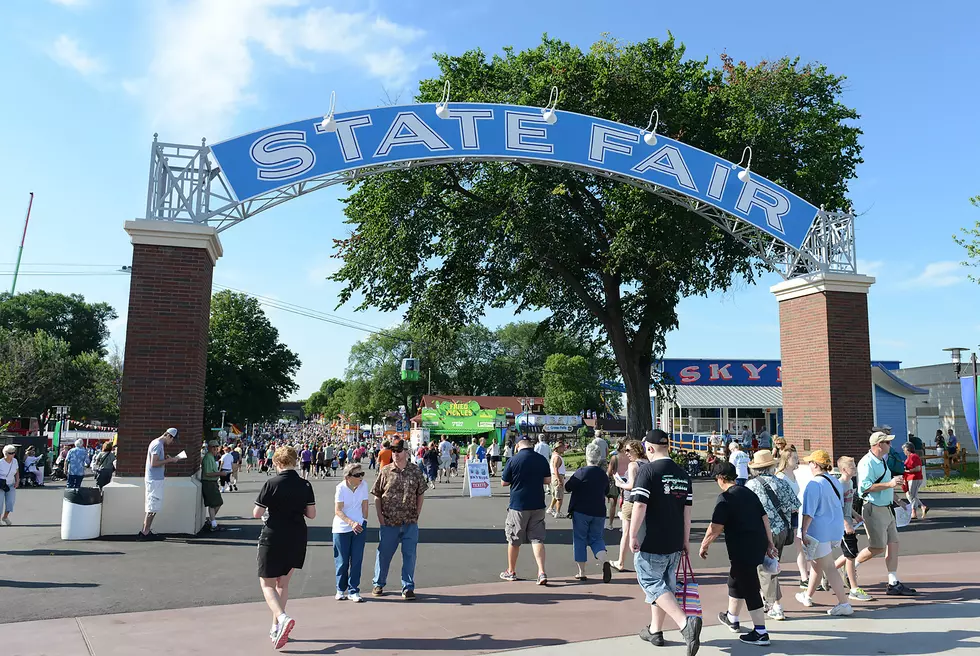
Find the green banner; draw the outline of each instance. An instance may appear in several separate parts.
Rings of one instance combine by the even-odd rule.
[[[421,413],[422,426],[435,434],[463,435],[492,433],[499,423],[506,419],[506,409],[482,409],[476,401],[471,401],[467,403],[455,403],[446,401],[435,403],[433,408],[422,408]]]
[[[56,454],[59,450],[61,436],[62,424],[63,422],[59,421],[55,424],[52,440],[52,449]]]

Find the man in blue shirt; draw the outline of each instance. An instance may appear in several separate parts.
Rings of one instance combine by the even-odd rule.
[[[545,570],[545,503],[544,486],[552,482],[549,461],[534,450],[534,446],[530,440],[525,439],[518,442],[516,455],[509,459],[501,476],[502,485],[510,488],[510,498],[504,532],[508,542],[508,568],[499,575],[502,580],[517,581],[516,566],[520,546],[530,541],[538,568],[537,585],[547,585],[547,577]]]
[[[861,564],[884,552],[888,579],[887,594],[894,596],[915,596],[917,591],[901,583],[897,576],[899,553],[899,541],[896,521],[891,505],[894,500],[894,490],[902,484],[902,476],[893,476],[888,467],[886,461],[894,436],[877,430],[869,437],[870,450],[858,464],[858,494],[863,500],[863,516],[870,545],[858,554],[855,564]]]

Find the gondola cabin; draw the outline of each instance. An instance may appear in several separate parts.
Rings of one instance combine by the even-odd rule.
[[[401,379],[407,381],[418,381],[420,378],[420,361],[416,358],[406,358],[402,360],[401,369]]]

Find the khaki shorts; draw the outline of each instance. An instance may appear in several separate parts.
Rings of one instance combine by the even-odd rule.
[[[889,544],[898,543],[899,540],[895,517],[890,507],[884,506],[876,506],[867,501],[863,508],[863,515],[866,530],[869,540],[869,547],[875,549],[884,549]]]
[[[546,533],[545,516],[546,510],[542,509],[521,511],[508,508],[505,524],[505,534],[509,544],[518,545],[529,543],[544,543]]]
[[[564,486],[561,480],[556,478],[552,480],[551,487],[551,493],[553,497],[558,500],[562,500],[564,496]]]
[[[628,501],[624,501],[622,505],[621,512],[623,521],[631,521],[632,515],[633,503]]]

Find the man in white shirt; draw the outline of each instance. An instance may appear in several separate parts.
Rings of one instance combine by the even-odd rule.
[[[550,462],[551,456],[551,448],[547,443],[544,434],[539,434],[537,443],[534,447],[534,451],[539,454],[543,456]]]
[[[439,482],[441,482],[444,476],[447,483],[449,482],[452,454],[452,444],[444,434],[439,445],[440,457],[440,463]]]
[[[230,445],[224,446],[224,452],[219,461],[221,474],[220,479],[222,485],[221,492],[224,493],[231,489],[231,479],[234,463],[234,456]]]
[[[144,482],[145,490],[145,515],[142,530],[137,534],[137,538],[142,541],[147,540],[152,541],[166,539],[151,532],[151,526],[156,514],[162,510],[164,491],[164,472],[165,466],[171,463],[175,463],[179,460],[176,456],[170,457],[165,457],[165,447],[171,445],[177,440],[178,432],[176,428],[170,427],[161,436],[150,442],[147,451]]]
[[[750,459],[747,453],[742,450],[737,442],[731,442],[731,454],[728,461],[736,468],[736,484],[744,486],[748,479],[748,464]]]
[[[495,437],[493,437],[488,447],[488,457],[489,475],[494,476],[495,472],[500,465],[501,457],[501,452],[499,443]]]
[[[604,469],[608,461],[609,444],[604,437],[597,433],[591,444],[594,444],[599,448],[601,455],[599,466]]]

